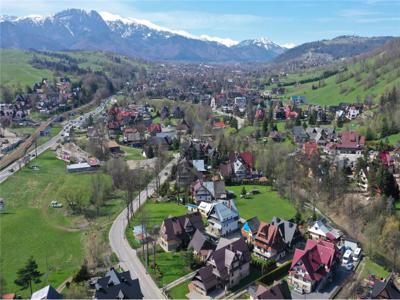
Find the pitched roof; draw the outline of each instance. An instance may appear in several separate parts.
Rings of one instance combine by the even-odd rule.
[[[113,268],[111,268],[104,277],[99,279],[95,285],[96,289],[95,298],[98,299],[142,299],[143,295],[141,291],[138,279],[132,279],[129,271],[124,272],[120,273]]]
[[[245,242],[242,238],[240,238],[232,242],[231,242],[220,248],[217,245],[217,249],[212,253],[208,261],[209,262],[213,262],[216,267],[214,271],[217,276],[223,278],[223,279],[227,278],[228,274],[228,270],[231,266],[234,261],[238,261],[242,264],[247,263],[251,261],[251,255],[249,250]]]
[[[60,294],[50,285],[47,286],[33,293],[31,297],[31,300],[53,299],[60,299],[62,298]]]
[[[272,220],[271,224],[277,226],[283,239],[286,244],[290,244],[293,240],[294,239],[297,232],[297,224],[294,223],[274,216]]]
[[[204,231],[204,225],[201,216],[199,212],[194,212],[196,213],[192,213],[176,217],[172,217],[164,219],[162,230],[161,228],[161,233],[167,241],[172,240],[179,240],[188,239],[189,237],[187,236],[189,231],[194,233],[196,229]]]
[[[256,245],[264,248],[266,247],[278,250],[281,250],[283,247],[283,238],[277,226],[272,225],[267,223],[261,222],[256,235],[255,238]]]
[[[198,230],[196,230],[188,246],[188,249],[192,249],[197,252],[199,252],[202,250],[211,250],[215,249],[215,245],[212,244],[210,240],[202,231]]]
[[[282,281],[282,282],[276,284],[269,288],[265,287],[262,285],[258,285],[255,294],[255,299],[292,299],[290,291],[288,285],[286,281]]]
[[[251,218],[246,221],[242,228],[244,231],[253,233],[253,234],[257,232],[260,225],[260,221],[259,220],[256,216]]]
[[[296,249],[293,258],[290,270],[298,266],[307,271],[309,278],[312,280],[318,281],[331,271],[332,268],[339,258],[340,254],[336,246],[332,243],[321,240],[317,241],[308,239],[304,250]]]
[[[400,292],[398,288],[394,285],[393,280],[390,276],[389,278],[383,281],[379,281],[381,280],[375,282],[371,293],[371,297],[374,299],[379,298],[379,296],[388,297],[388,299],[400,299]]]
[[[217,278],[213,272],[213,269],[211,265],[207,265],[207,266],[200,268],[197,272],[193,278],[192,283],[200,287],[204,290],[207,291],[215,287],[218,283],[218,282]]]
[[[353,131],[345,131],[347,132],[343,132],[341,138],[341,142],[336,145],[337,148],[355,149],[359,149],[363,147],[365,143],[365,137],[358,134],[357,132]]]

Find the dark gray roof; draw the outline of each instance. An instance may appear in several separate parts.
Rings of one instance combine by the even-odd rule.
[[[384,281],[376,281],[373,288],[371,293],[371,297],[374,299],[378,298],[384,291],[387,293],[388,299],[400,299],[400,292],[394,284],[392,279],[390,278],[389,278]]]
[[[277,226],[285,243],[289,246],[297,237],[298,232],[297,228],[297,224],[294,223],[274,216],[271,224]]]
[[[142,299],[143,295],[141,291],[138,279],[132,279],[129,271],[118,273],[113,267],[107,273],[105,277],[99,279],[95,285],[96,289],[95,296],[96,299]]]
[[[259,219],[255,216],[255,217],[250,218],[252,219],[247,220],[247,223],[251,231],[251,232],[255,233],[257,232],[260,225],[260,223]]]
[[[203,267],[197,271],[192,281],[193,283],[194,284],[202,288],[203,290],[208,291],[216,287],[216,286],[218,282],[217,278],[213,272],[213,270],[212,266],[208,265],[208,266]]]
[[[215,248],[215,246],[211,241],[206,235],[205,233],[204,233],[200,230],[196,230],[196,231],[191,240],[188,246],[188,249],[192,249],[197,252],[199,252],[201,250],[214,250]]]

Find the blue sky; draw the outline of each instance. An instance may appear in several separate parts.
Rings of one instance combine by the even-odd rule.
[[[364,36],[383,35],[400,35],[400,0],[278,0],[183,0],[175,1],[165,0],[161,1],[155,0],[138,1],[132,0],[8,0],[1,0],[1,14],[21,16],[31,14],[49,15],[67,8],[82,8],[88,10],[106,11],[126,17],[133,17],[148,20],[158,25],[174,29],[184,30],[195,35],[206,34],[212,36],[241,40],[249,38],[267,37],[279,44],[300,44],[304,42],[333,37],[345,34],[355,34]]]

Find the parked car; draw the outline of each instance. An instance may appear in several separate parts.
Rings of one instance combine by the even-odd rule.
[[[358,261],[361,257],[361,248],[356,248],[353,254],[353,257],[352,257],[354,261]]]
[[[350,263],[351,261],[351,257],[352,251],[351,249],[347,249],[344,254],[342,258],[342,260],[343,264],[347,264],[346,265]]]

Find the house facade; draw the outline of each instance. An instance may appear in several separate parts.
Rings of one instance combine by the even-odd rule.
[[[289,271],[288,282],[295,291],[302,293],[310,293],[315,290],[320,291],[331,281],[334,275],[336,265],[337,265],[340,259],[340,253],[335,244],[323,240],[317,241],[311,240],[307,240],[304,250],[296,249],[294,255],[291,266]]]
[[[207,232],[212,235],[218,237],[224,236],[239,229],[239,215],[236,208],[232,202],[228,200],[228,203],[223,203],[219,202],[213,206],[207,218],[209,225],[207,228]]]

